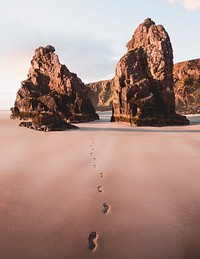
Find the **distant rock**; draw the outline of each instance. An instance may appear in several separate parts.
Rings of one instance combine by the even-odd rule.
[[[174,65],[174,69],[173,70],[175,87],[174,89],[175,93],[176,111],[181,114],[200,114],[200,59],[194,59],[196,60],[191,60],[178,63]]]
[[[92,103],[96,110],[103,111],[112,110],[113,93],[111,92],[113,81],[112,79],[110,80],[103,80],[98,82],[90,83],[86,85],[89,89],[88,91],[88,95]]]
[[[55,53],[55,48],[49,45],[47,46],[36,49],[32,60],[27,79],[21,83],[21,87],[17,93],[16,102],[15,100],[14,108],[11,109],[12,113],[11,117],[16,118],[17,117],[21,119],[34,118],[37,114],[48,113],[52,116],[55,116],[56,121],[58,117],[65,122],[82,122],[94,120],[99,118],[89,98],[88,97],[87,88],[81,80],[76,74],[70,72],[65,65],[60,64],[58,57]]]
[[[161,25],[156,26],[154,22],[149,17],[137,28],[131,40],[127,44],[128,52],[121,58],[116,67],[116,71],[114,79],[114,83],[112,89],[114,95],[113,104],[113,113],[111,121],[123,121],[132,125],[145,126],[188,125],[189,123],[186,117],[175,114],[175,98],[173,89],[174,85],[173,78],[173,53],[171,43],[168,35],[163,26]]]

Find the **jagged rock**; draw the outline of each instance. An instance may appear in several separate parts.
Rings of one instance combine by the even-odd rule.
[[[92,103],[96,110],[103,111],[112,110],[112,102],[113,98],[112,87],[113,81],[112,79],[110,80],[103,80],[98,82],[90,83],[86,85],[89,89],[88,91],[88,95]]]
[[[178,63],[174,65],[173,73],[174,75],[175,88],[174,89],[175,93],[176,111],[181,114],[196,114],[196,113],[200,114],[200,59],[194,59],[196,60],[191,60],[183,62]]]
[[[200,59],[196,59],[194,60],[190,60],[174,64],[173,69],[174,82],[175,104],[175,109],[177,113],[182,114],[200,114]],[[90,88],[88,94],[96,110],[112,110],[112,101],[114,97],[110,87],[113,85],[113,79],[105,80],[97,82],[86,84]]]
[[[32,121],[24,121],[20,122],[19,126],[21,127],[25,127],[36,130],[41,131],[59,131],[73,129],[78,129],[78,127],[66,122],[57,114],[51,114],[45,113],[41,112],[43,113],[39,113],[32,118]]]
[[[113,107],[113,113],[111,121],[123,121],[131,124],[132,125],[144,126],[149,125],[153,126],[176,125],[186,125],[190,123],[186,118],[175,113],[175,100],[173,88],[173,52],[169,37],[163,26],[161,25],[156,26],[152,20],[148,18],[136,29],[132,38],[127,44],[128,52],[121,58],[116,67],[116,71],[112,90],[114,94]]]
[[[20,119],[33,118],[34,116],[43,112],[52,114],[50,116],[55,116],[59,115],[64,121],[73,122],[80,122],[98,119],[98,116],[95,112],[95,110],[87,94],[87,88],[76,74],[70,72],[65,65],[60,64],[58,57],[55,53],[55,48],[51,45],[44,47],[40,47],[36,50],[32,60],[27,79],[21,83],[21,87],[17,93],[16,101],[12,110],[11,118],[19,117]]]

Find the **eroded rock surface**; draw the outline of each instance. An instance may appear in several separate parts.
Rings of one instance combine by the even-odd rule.
[[[112,105],[113,97],[112,88],[113,81],[112,79],[110,80],[104,80],[97,82],[87,84],[88,89],[89,87],[88,94],[88,95],[92,103],[96,110],[103,111],[112,110]]]
[[[173,52],[169,37],[162,24],[157,26],[149,17],[136,29],[132,38],[127,44],[127,53],[121,58],[116,67],[116,71],[112,90],[114,94],[113,107],[113,113],[111,121],[123,121],[131,124],[132,125],[144,126],[149,125],[155,126],[174,125],[186,125],[190,123],[186,118],[175,113],[175,98],[173,89],[174,85],[173,80]]]
[[[174,65],[174,71],[173,69],[175,87],[174,89],[175,93],[176,111],[181,114],[196,114],[196,113],[200,114],[200,59],[194,59],[196,60],[191,60],[178,63]]]
[[[40,114],[48,114],[51,116],[56,116],[54,121],[58,121],[58,117],[65,122],[83,122],[98,119],[98,116],[95,112],[95,110],[87,94],[87,88],[81,80],[76,74],[70,72],[65,65],[60,64],[58,57],[55,53],[55,48],[49,45],[47,46],[36,49],[32,60],[27,79],[21,83],[21,87],[17,93],[16,102],[15,100],[14,108],[11,109],[12,113],[11,118],[17,118],[24,119],[36,117]]]
[[[38,113],[40,114],[35,114],[34,117],[32,117],[31,121],[21,121],[19,125],[21,127],[25,127],[36,130],[41,131],[46,131],[44,132],[51,131],[56,131],[69,130],[73,130],[78,129],[78,127],[69,123],[65,122],[57,113],[52,114],[46,113]]]

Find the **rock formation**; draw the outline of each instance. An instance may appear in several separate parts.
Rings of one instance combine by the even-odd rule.
[[[97,82],[87,84],[86,86],[89,88],[88,93],[88,95],[92,103],[96,110],[103,111],[112,110],[112,106],[113,94],[111,90],[112,88],[113,81],[112,79],[110,80],[105,80]]]
[[[49,45],[45,47],[40,47],[36,50],[32,60],[27,79],[21,83],[21,87],[17,93],[16,102],[15,100],[14,108],[11,109],[13,118],[19,117],[20,119],[40,117],[40,114],[46,114],[44,117],[48,114],[57,116],[53,122],[60,120],[64,122],[83,122],[98,119],[98,116],[95,112],[95,110],[87,94],[87,88],[77,76],[76,74],[70,72],[65,65],[60,64],[58,57],[55,53],[55,48]]]
[[[116,67],[116,71],[112,90],[114,94],[113,107],[113,113],[111,121],[123,121],[131,124],[132,125],[144,126],[149,125],[155,126],[174,125],[186,125],[190,123],[186,118],[175,113],[175,100],[173,88],[174,86],[172,69],[173,71],[173,52],[169,37],[163,26],[159,25],[157,27],[152,20],[148,18],[137,28],[131,40],[127,44],[128,52],[121,58]]]
[[[200,114],[200,59],[196,59],[194,60],[190,60],[174,64],[173,69],[174,84],[175,104],[175,109],[177,113],[182,114]],[[113,79],[109,80],[105,80],[97,82],[86,84],[89,88],[88,95],[92,102],[94,107],[98,110],[112,110],[113,93],[111,90],[113,87]]]
[[[19,126],[21,127],[25,127],[36,130],[41,131],[58,131],[74,129],[78,129],[78,127],[69,123],[68,123],[62,119],[59,115],[60,114],[55,113],[51,114],[47,113],[39,113],[33,117],[31,121],[24,121],[20,122]]]
[[[181,114],[192,114],[199,113],[200,115],[200,59],[194,59],[196,60],[191,60],[183,62],[178,63],[174,65],[174,71],[173,69],[175,87],[174,89],[175,93],[176,111]]]

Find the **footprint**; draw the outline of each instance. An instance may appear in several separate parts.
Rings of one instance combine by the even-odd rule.
[[[100,191],[100,193],[103,192],[102,188],[104,187],[101,185],[97,187],[99,193]]]
[[[93,167],[96,168],[96,164],[94,164]]]
[[[102,172],[100,173],[100,177],[102,177],[103,179],[104,176]]]
[[[94,160],[96,160],[95,156],[93,159]]]
[[[88,246],[89,250],[93,251],[94,250],[95,250],[97,246],[97,242],[98,236],[97,232],[94,231],[92,232],[88,235]]]
[[[92,153],[94,152],[90,152],[90,155],[94,154]]]
[[[103,213],[107,214],[109,211],[110,210],[110,206],[108,204],[104,203],[103,204]]]

